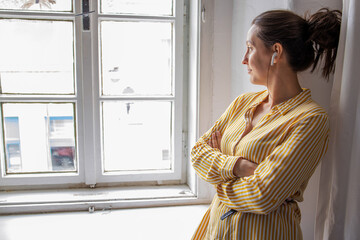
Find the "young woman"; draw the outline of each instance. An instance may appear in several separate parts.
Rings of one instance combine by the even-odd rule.
[[[265,86],[267,90],[260,92],[243,94],[236,99],[209,131],[202,136],[192,149],[192,165],[201,178],[215,186],[217,193],[194,235],[192,239],[241,239],[245,240],[260,239],[278,240],[283,239],[302,239],[300,224],[300,210],[297,203],[303,201],[303,193],[309,180],[320,160],[327,150],[329,127],[327,114],[319,105],[312,100],[310,90],[301,88],[296,74],[310,67],[314,70],[322,62],[322,75],[327,78],[333,73],[339,37],[341,17],[341,12],[322,9],[306,19],[286,10],[266,11],[254,19],[247,35],[247,51],[242,62],[247,66],[251,83]]]

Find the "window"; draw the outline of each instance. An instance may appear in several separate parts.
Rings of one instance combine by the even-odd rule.
[[[58,1],[0,0],[0,33],[4,37],[0,38],[0,67],[1,139],[1,186],[52,184],[93,184],[163,181],[172,180],[184,183],[184,120],[186,111],[184,101],[184,50],[187,45],[184,30],[184,0],[116,0],[80,1],[66,0]]]

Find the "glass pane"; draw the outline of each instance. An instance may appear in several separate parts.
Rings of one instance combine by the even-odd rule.
[[[19,10],[40,11],[72,11],[72,7],[73,3],[72,0],[18,0],[0,0],[0,9],[15,10]]]
[[[101,31],[102,91],[103,95],[170,95],[172,92],[172,23],[164,22],[123,22],[103,21],[101,24]]]
[[[39,94],[74,94],[74,56],[73,23],[70,21],[56,21],[5,19],[0,19],[0,32],[4,37],[0,38],[0,67],[1,89],[2,93]]]
[[[132,14],[147,15],[173,15],[173,0],[101,0],[101,12],[104,13]]]
[[[75,137],[74,116],[74,105],[70,103],[56,104],[43,104],[23,103],[19,104],[7,103],[3,105],[5,145],[7,173],[21,173],[44,172],[76,171]]]
[[[104,167],[105,171],[139,170],[171,169],[172,150],[171,135],[172,135],[171,118],[171,102],[130,102],[123,101],[121,102],[103,102],[103,145]]]

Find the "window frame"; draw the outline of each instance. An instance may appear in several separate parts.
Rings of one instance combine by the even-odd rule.
[[[74,103],[75,136],[78,173],[36,173],[6,174],[5,149],[1,148],[2,163],[0,167],[0,187],[21,187],[29,189],[36,189],[44,185],[64,187],[70,184],[80,186],[91,186],[109,183],[114,184],[123,184],[132,183],[141,185],[145,182],[152,182],[156,184],[169,181],[180,183],[186,182],[186,153],[184,149],[186,142],[186,121],[182,121],[187,115],[184,107],[186,102],[184,90],[185,71],[183,58],[186,44],[182,44],[185,30],[184,0],[175,1],[173,17],[165,16],[154,17],[146,16],[98,14],[100,2],[96,0],[90,0],[90,10],[95,12],[90,14],[91,31],[82,30],[82,17],[74,14],[82,11],[81,1],[73,1],[73,12],[51,12],[8,10],[0,10],[0,18],[5,18],[45,20],[65,20],[73,22],[74,36],[74,59],[75,95],[40,95],[24,94],[20,95],[10,94],[0,94],[0,103],[24,102],[45,103]],[[174,22],[174,26],[177,30],[173,35],[174,53],[173,66],[175,66],[173,76],[174,92],[172,97],[105,97],[100,95],[100,66],[99,27],[100,23],[99,19],[118,19],[120,15],[123,19],[165,21],[170,20]],[[100,107],[102,101],[119,99],[126,100],[147,100],[151,99],[158,100],[173,100],[172,121],[172,138],[174,150],[174,170],[164,171],[149,171],[145,173],[137,173],[119,174],[115,173],[103,174],[101,163],[102,159],[101,138],[101,120]],[[0,141],[4,144],[3,134],[1,134]],[[1,126],[3,126],[2,119],[0,119]]]

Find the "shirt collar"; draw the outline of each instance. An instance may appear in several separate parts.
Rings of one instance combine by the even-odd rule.
[[[284,115],[291,110],[297,106],[298,106],[308,100],[311,99],[311,92],[309,89],[303,88],[303,91],[297,95],[279,104],[274,106],[274,109],[278,109],[282,115]],[[268,97],[268,91],[266,90],[262,92],[261,92],[257,99],[252,106],[252,107],[256,107]]]
[[[303,91],[297,95],[275,106],[274,107],[278,109],[282,115],[284,115],[296,107],[307,101],[311,99],[311,92],[309,89],[303,88]]]

